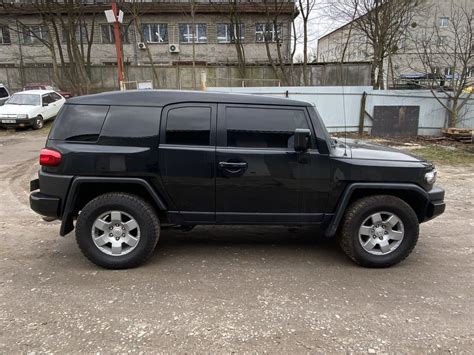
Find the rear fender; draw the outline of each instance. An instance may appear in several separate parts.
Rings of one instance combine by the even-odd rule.
[[[167,209],[163,200],[146,180],[139,178],[123,178],[101,177],[79,177],[74,179],[72,183],[64,205],[64,208],[62,216],[62,221],[59,235],[64,236],[69,233],[74,229],[73,220],[77,201],[78,203],[78,198],[77,194],[81,186],[85,184],[123,184],[138,185],[144,188],[147,192],[151,200],[159,211],[164,211]]]

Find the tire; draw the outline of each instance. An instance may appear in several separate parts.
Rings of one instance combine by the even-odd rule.
[[[34,130],[38,130],[44,127],[44,121],[42,117],[41,116],[37,116],[34,120],[33,124],[32,126]]]
[[[348,208],[343,219],[339,237],[339,243],[344,253],[357,264],[364,267],[377,268],[389,267],[402,261],[411,253],[417,243],[419,232],[419,222],[417,216],[411,207],[404,201],[396,197],[388,195],[376,195],[359,199],[353,202]],[[392,220],[391,216],[396,216]]]
[[[92,200],[84,207],[78,217],[76,227],[76,241],[83,254],[92,262],[97,265],[109,269],[121,269],[132,268],[144,263],[153,251],[158,241],[160,232],[160,225],[159,220],[152,206],[140,197],[124,193],[107,193]],[[114,220],[123,222],[114,223]],[[124,233],[120,234],[120,228]]]

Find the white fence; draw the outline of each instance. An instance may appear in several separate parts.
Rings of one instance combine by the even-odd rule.
[[[370,87],[333,87],[252,87],[248,88],[218,87],[207,88],[208,91],[219,92],[227,92],[253,94],[282,97],[298,100],[311,102],[315,105],[329,131],[333,132],[342,131],[358,131],[359,121],[362,93],[367,93],[365,110],[373,117],[374,106],[382,105],[387,106],[420,106],[418,135],[439,135],[442,127],[446,127],[447,117],[446,111],[428,90],[374,90]],[[471,98],[464,107],[458,127],[474,127],[474,98]],[[373,121],[366,115],[364,123],[364,131],[370,131]],[[441,99],[446,102],[445,98]]]

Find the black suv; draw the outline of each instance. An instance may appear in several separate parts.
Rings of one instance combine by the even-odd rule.
[[[140,265],[153,252],[162,227],[178,226],[184,229],[203,224],[306,225],[317,225],[327,237],[337,236],[345,253],[358,264],[369,267],[385,267],[398,263],[410,254],[418,240],[419,224],[444,212],[444,190],[434,186],[436,171],[432,164],[396,150],[359,141],[332,140],[314,107],[308,103],[277,98],[230,94],[170,91],[129,91],[108,93],[72,98],[66,103],[54,123],[45,147],[41,152],[39,178],[31,182],[30,204],[34,211],[51,219],[62,219],[60,234],[64,236],[73,230],[76,218],[76,239],[81,250],[92,262],[103,267],[117,269]]]

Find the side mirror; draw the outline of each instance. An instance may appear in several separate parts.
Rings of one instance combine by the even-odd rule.
[[[304,152],[309,148],[310,142],[311,133],[310,129],[296,129],[294,135],[294,148],[296,152]]]
[[[48,103],[43,102],[42,106],[45,107],[49,105]]]

